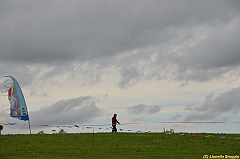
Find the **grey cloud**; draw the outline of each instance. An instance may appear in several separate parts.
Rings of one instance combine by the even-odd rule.
[[[179,115],[176,115],[170,118],[170,119],[175,120],[181,117],[181,114],[177,114]]]
[[[149,114],[153,114],[159,112],[161,107],[156,105],[157,106],[149,106],[148,108],[148,112]]]
[[[90,96],[81,96],[83,97],[79,97],[71,99],[65,100],[61,100],[55,103],[50,106],[42,108],[33,112],[31,112],[30,117],[32,122],[38,124],[70,124],[79,123],[79,124],[88,122],[90,121],[101,114],[102,112],[96,105],[96,99]]]
[[[221,77],[230,75],[237,77],[239,73],[239,47],[238,43],[239,39],[239,1],[218,1],[218,3],[210,1],[179,1],[175,2],[167,1],[150,1],[146,3],[145,1],[99,1],[94,2],[86,1],[42,1],[38,2],[23,0],[25,1],[11,1],[1,2],[0,16],[0,26],[1,24],[0,39],[0,74],[13,74],[22,78],[29,77],[24,82],[29,83],[39,74],[39,70],[49,67],[53,67],[53,70],[45,74],[49,78],[69,71],[73,77],[80,78],[86,77],[90,84],[95,84],[101,81],[101,76],[111,68],[119,72],[121,76],[118,83],[120,88],[125,88],[133,85],[142,80],[150,79],[154,78],[158,80],[165,79],[178,80],[188,82],[192,80],[202,82]],[[31,67],[40,67],[33,71]],[[124,58],[125,53],[130,56]],[[85,69],[80,66],[87,65]],[[77,63],[80,67],[75,67]],[[200,36],[206,36],[205,39]]]
[[[195,48],[196,51],[190,50],[193,54],[194,61],[191,61],[197,66],[204,68],[213,69],[221,67],[227,67],[231,66],[238,65],[240,64],[239,57],[240,57],[239,52],[240,46],[238,45],[238,41],[240,40],[239,36],[237,36],[240,30],[237,26],[240,24],[240,20],[238,17],[237,19],[232,21],[230,24],[222,26],[211,33],[207,39],[198,44]]]
[[[219,21],[223,20],[223,22],[229,21],[229,16],[225,4],[220,3],[211,5],[211,2],[200,2],[198,1],[186,3],[183,1],[174,2],[164,1],[151,1],[151,3],[147,3],[143,1],[122,2],[116,1],[104,1],[91,3],[87,1],[74,1],[70,2],[62,1],[55,2],[43,1],[39,2],[25,1],[15,1],[14,3],[2,2],[8,10],[4,9],[5,18],[0,21],[5,28],[1,34],[5,37],[1,56],[1,60],[30,62],[35,62],[46,63],[57,60],[73,60],[77,58],[80,60],[91,58],[95,58],[112,55],[137,48],[165,42],[166,38],[162,38],[165,31],[171,27],[178,27],[201,23],[211,22],[214,17]],[[221,9],[218,16],[214,10],[219,6]],[[232,7],[232,13],[238,12],[237,8]]]
[[[240,87],[238,87],[224,93],[223,93],[216,97],[214,97],[214,94],[207,95],[204,103],[202,106],[196,107],[192,109],[190,109],[191,112],[185,116],[185,121],[198,120],[212,120],[227,119],[230,117],[226,114],[231,113],[239,113],[240,111]]]
[[[157,113],[159,112],[161,107],[159,106],[148,106],[144,104],[138,104],[134,106],[132,106],[127,108],[128,113],[131,114],[137,114],[135,115],[145,113],[152,114]]]
[[[165,79],[184,81],[183,86],[191,81],[205,82],[213,79],[222,78],[228,80],[235,80],[239,77],[240,71],[240,58],[238,41],[240,40],[238,35],[240,31],[239,27],[240,21],[240,15],[238,18],[234,19],[225,25],[215,26],[211,26],[210,33],[202,33],[208,36],[204,40],[200,40],[195,44],[191,44],[194,39],[195,34],[199,34],[198,29],[193,27],[192,29],[197,31],[188,33],[184,28],[180,29],[183,34],[183,38],[177,39],[177,37],[171,38],[176,40],[174,43],[170,42],[166,44],[162,44],[160,48],[155,51],[147,50],[140,50],[131,56],[126,58],[120,62],[119,66],[121,67],[121,77],[119,85],[122,88],[129,86],[136,83],[141,80],[154,78],[158,80]],[[180,48],[175,51],[174,47]]]
[[[136,68],[134,68],[130,66],[131,67],[123,67],[121,70],[121,75],[122,75],[120,80],[119,85],[120,88],[124,88],[135,84],[140,80],[140,73],[138,69]]]
[[[184,110],[192,110],[194,109],[190,106],[192,105],[188,105],[186,106],[185,106]]]
[[[206,39],[200,42],[194,47],[187,49],[184,55],[179,58],[175,59],[178,66],[178,74],[177,78],[182,79],[198,81],[202,82],[210,80],[214,78],[220,78],[225,75],[233,75],[238,76],[239,72],[240,60],[240,56],[239,51],[240,47],[237,41],[240,40],[238,35],[240,31],[238,25],[240,24],[240,20],[239,16],[231,19],[233,20],[226,24],[219,24],[219,26],[216,26],[214,30],[211,31]]]
[[[139,105],[129,107],[128,110],[129,113],[132,114],[139,114],[145,112],[145,111],[147,107],[145,104],[137,104]]]

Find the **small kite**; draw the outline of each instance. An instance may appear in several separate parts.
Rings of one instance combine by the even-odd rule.
[[[196,134],[193,135],[188,138],[194,138],[198,135]]]
[[[75,124],[73,125],[78,128],[79,128],[79,126]]]

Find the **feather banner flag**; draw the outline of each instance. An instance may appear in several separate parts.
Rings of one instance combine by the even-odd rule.
[[[14,77],[10,76],[9,76],[12,80],[13,81],[12,85],[8,90],[8,99],[10,103],[10,116],[14,118],[18,118],[20,120],[24,120],[24,121],[28,120],[29,122],[29,117],[27,108],[25,100],[21,89],[18,83]]]

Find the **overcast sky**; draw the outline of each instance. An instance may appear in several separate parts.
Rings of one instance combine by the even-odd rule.
[[[117,112],[119,121],[123,123],[136,122],[183,121],[224,121],[229,122],[240,121],[240,35],[240,0],[234,0],[229,1],[223,0],[181,0],[175,1],[153,0],[143,1],[135,0],[127,1],[103,0],[99,1],[77,0],[46,0],[38,1],[24,0],[20,1],[14,0],[0,1],[0,76],[11,75],[17,79],[25,96],[32,124],[70,125],[77,124],[103,124],[110,123],[113,114]],[[149,128],[161,131],[163,126],[167,128],[174,128],[178,131],[195,131],[224,132],[223,126],[187,125],[171,125],[155,125]],[[6,96],[0,96],[0,123],[13,122],[22,122],[9,117],[9,102]],[[5,85],[12,81],[8,78],[0,78],[0,86],[2,91],[6,90]],[[235,125],[227,126],[229,132],[239,132]],[[132,125],[128,125],[127,129],[140,129]]]

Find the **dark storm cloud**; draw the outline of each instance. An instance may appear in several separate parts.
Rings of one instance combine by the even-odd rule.
[[[161,107],[156,105],[157,106],[148,106],[144,104],[137,104],[139,105],[132,106],[128,108],[127,109],[128,113],[131,114],[140,114],[145,113],[152,114],[157,113],[159,112]]]
[[[211,22],[216,17],[218,21],[225,22],[229,21],[230,16],[228,10],[224,10],[229,6],[219,3],[218,4],[205,1],[201,2],[197,1],[192,1],[187,3],[184,1],[173,2],[165,1],[152,1],[148,2],[142,1],[133,1],[129,2],[125,1],[96,1],[93,3],[86,1],[43,1],[39,2],[25,1],[15,1],[13,2],[2,2],[5,9],[1,11],[5,16],[1,19],[1,24],[4,28],[0,34],[3,35],[2,42],[2,49],[1,59],[10,61],[35,62],[47,63],[51,61],[60,60],[72,60],[76,58],[83,59],[94,58],[111,55],[133,49],[161,43],[172,37],[172,35],[162,36],[166,30],[171,27],[178,27]],[[222,12],[215,12],[216,8],[221,8]],[[234,16],[236,8],[231,8]]]
[[[204,82],[219,77],[232,71],[235,76],[239,73],[239,56],[238,49],[240,16],[239,5],[239,1],[198,1],[137,1],[62,1],[25,1],[4,1],[0,2],[0,24],[1,28],[0,33],[0,45],[1,49],[0,54],[0,74],[18,74],[23,75],[27,74],[29,81],[38,74],[39,71],[30,69],[35,66],[39,66],[38,70],[44,68],[43,64],[49,67],[54,67],[52,71],[47,74],[49,78],[66,72],[71,72],[77,78],[83,74],[88,77],[93,85],[101,80],[101,75],[111,67],[119,71],[121,75],[119,83],[119,87],[124,88],[135,84],[140,80],[153,78],[158,79],[171,79],[185,81],[191,81],[191,80]],[[89,68],[75,67],[76,62],[80,66],[87,64]],[[202,35],[201,30],[206,37],[199,41],[198,35]],[[126,58],[120,57],[126,53],[130,56]],[[96,70],[92,72],[84,70]],[[14,71],[17,67],[18,71]]]
[[[186,54],[175,60],[180,60],[175,62],[178,66],[179,70],[178,79],[189,79],[197,81],[206,81],[215,78],[219,78],[223,75],[229,73],[234,74],[234,71],[238,76],[239,72],[240,60],[240,56],[239,52],[240,48],[238,42],[240,39],[238,35],[240,31],[238,26],[240,23],[240,15],[237,19],[233,19],[231,23],[225,24],[219,24],[219,26],[209,34],[207,38],[199,43],[194,47],[190,49],[186,50]]]
[[[61,100],[55,103],[50,106],[42,108],[33,112],[31,112],[31,116],[30,116],[33,123],[40,124],[70,124],[79,123],[79,124],[88,122],[90,121],[101,114],[102,112],[96,105],[96,99],[90,96],[81,96],[83,97],[79,97],[66,100]]]
[[[219,96],[216,97],[215,98],[213,93],[207,96],[206,97],[204,104],[201,106],[190,109],[187,109],[191,112],[185,117],[185,121],[198,120],[218,120],[230,118],[227,116],[229,112],[230,113],[232,114],[240,112],[240,87],[238,87],[226,92],[219,95]]]

